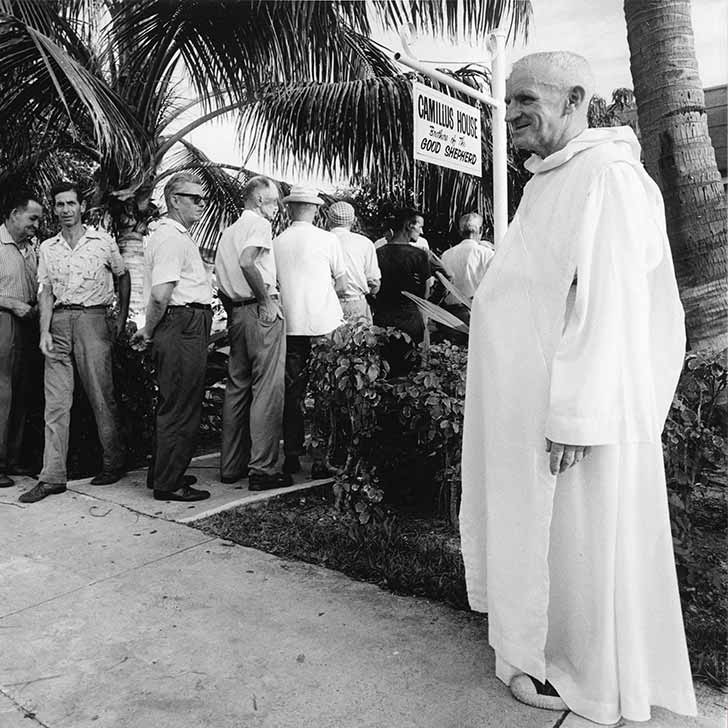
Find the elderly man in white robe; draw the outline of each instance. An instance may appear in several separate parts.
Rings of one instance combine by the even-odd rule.
[[[570,710],[600,724],[649,720],[651,704],[694,715],[696,708],[677,587],[660,438],[684,356],[684,327],[659,190],[641,166],[638,142],[630,128],[587,129],[587,112],[593,79],[586,60],[572,53],[533,53],[515,63],[507,87],[507,115],[515,145],[534,154],[526,164],[532,175],[517,211],[475,296],[472,309],[462,466],[463,488],[460,523],[470,607],[489,613],[489,640],[496,653],[496,673],[517,699],[534,706]]]

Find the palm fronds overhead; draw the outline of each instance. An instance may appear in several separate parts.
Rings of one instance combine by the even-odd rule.
[[[118,166],[127,176],[137,173],[142,169],[146,137],[121,100],[90,67],[90,56],[86,49],[78,59],[68,51],[72,48],[85,46],[64,22],[60,25],[65,46],[14,17],[0,17],[0,105],[0,127],[6,132],[11,131],[16,154],[28,153],[48,131],[55,135],[61,128],[73,142],[91,141],[97,148],[99,157]]]

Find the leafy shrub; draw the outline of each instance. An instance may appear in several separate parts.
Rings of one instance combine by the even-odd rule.
[[[361,523],[367,523],[373,515],[384,515],[383,503],[409,505],[430,512],[455,516],[459,499],[459,468],[462,427],[466,351],[447,342],[430,347],[423,364],[403,377],[388,378],[389,368],[383,356],[390,342],[405,336],[395,329],[383,329],[357,323],[338,329],[330,340],[325,340],[315,347],[311,360],[307,408],[312,415],[312,440],[314,445],[327,447],[330,459],[342,467],[335,488],[340,501],[355,510]]]
[[[694,672],[719,684],[728,683],[728,562],[725,549],[728,502],[726,427],[728,416],[726,405],[726,375],[725,352],[719,355],[688,354],[683,372],[663,434],[663,446],[675,555],[689,647]]]

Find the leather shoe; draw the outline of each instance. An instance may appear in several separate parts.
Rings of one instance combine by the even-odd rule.
[[[192,502],[204,500],[210,497],[209,491],[195,489],[188,486],[183,486],[173,491],[169,491],[153,490],[154,500]]]
[[[0,474],[0,488],[5,488],[14,486],[14,481],[9,477],[5,474]]]
[[[329,478],[333,477],[336,473],[327,467],[326,463],[320,462],[316,462],[312,464],[311,473],[311,478],[315,480]]]
[[[119,470],[117,471],[103,471],[90,480],[90,484],[97,486],[109,485],[118,482],[126,472]]]
[[[300,472],[301,468],[299,457],[295,455],[289,455],[285,457],[283,465],[282,470],[284,474],[294,474]]]
[[[238,482],[240,480],[247,478],[249,474],[248,468],[245,468],[239,475],[235,476],[220,476],[220,482],[224,484],[230,484]]]
[[[66,492],[66,484],[47,484],[40,480],[32,489],[20,495],[19,501],[25,503],[31,503],[39,501],[52,494],[60,494]]]
[[[249,477],[249,491],[260,491],[288,487],[293,485],[293,480],[290,474],[284,473],[276,473],[272,474],[260,473],[251,473]]]

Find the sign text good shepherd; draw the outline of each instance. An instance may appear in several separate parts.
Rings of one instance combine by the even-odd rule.
[[[482,172],[481,155],[481,128],[480,109],[459,101],[417,82],[413,82],[414,126],[414,159],[420,160],[480,177]]]

